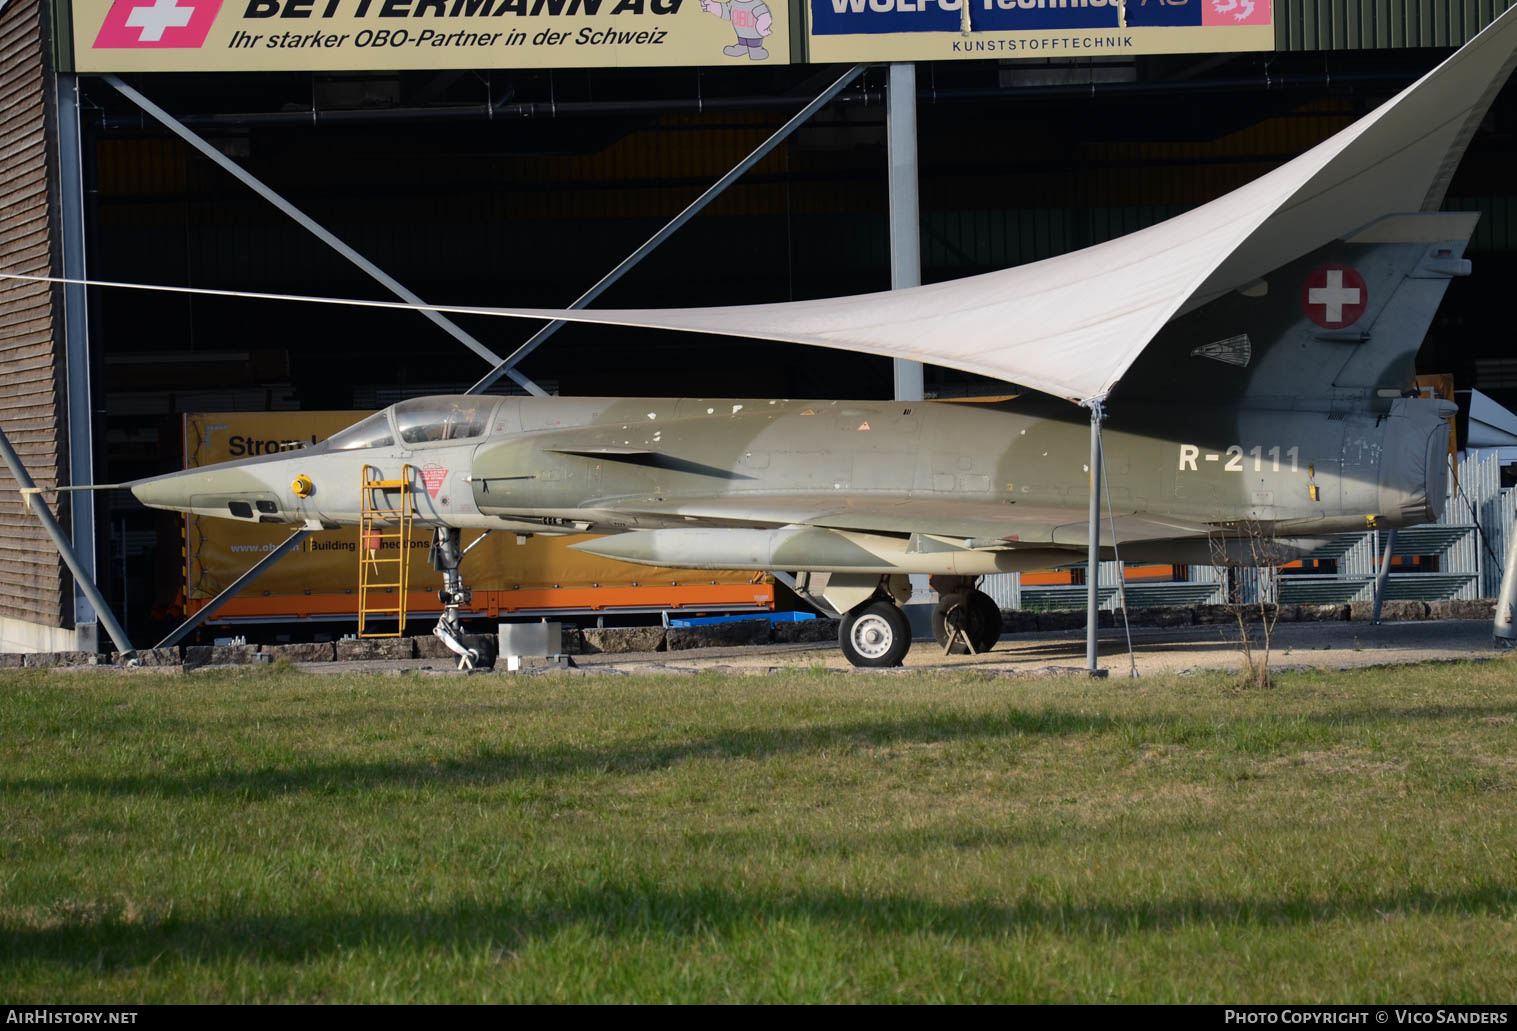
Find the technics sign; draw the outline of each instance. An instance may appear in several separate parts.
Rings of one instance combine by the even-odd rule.
[[[73,0],[75,67],[78,72],[350,70],[433,68],[616,67],[786,63],[790,60],[787,0]]]
[[[1260,50],[1272,50],[1275,44],[1270,0],[808,0],[809,56],[812,61],[931,60],[978,57],[1033,58]]]

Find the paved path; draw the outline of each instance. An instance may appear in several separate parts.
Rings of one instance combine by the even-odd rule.
[[[1505,659],[1517,654],[1494,647],[1489,620],[1448,620],[1386,623],[1378,626],[1360,622],[1292,623],[1276,626],[1269,660],[1275,670],[1299,668],[1334,669],[1419,662]],[[827,669],[854,673],[834,641],[819,643],[700,649],[670,652],[574,656],[575,668],[586,675],[705,671],[757,674],[786,669]],[[916,641],[905,662],[905,669],[931,670],[973,669],[988,673],[1034,675],[1084,672],[1085,643],[1083,630],[1005,635],[989,654],[945,656],[932,641]],[[1169,629],[1133,628],[1133,649],[1139,675],[1240,669],[1242,662],[1236,627],[1211,625]],[[315,674],[421,672],[439,674],[457,673],[450,658],[299,663],[302,669]],[[1130,669],[1124,632],[1119,628],[1100,631],[1100,664],[1113,677],[1125,676]],[[190,676],[213,674],[225,666],[204,666]],[[79,671],[120,669],[108,666],[71,668]],[[533,664],[528,673],[548,672]],[[179,671],[176,665],[159,671]]]
[[[1306,668],[1337,669],[1362,666],[1498,658],[1509,654],[1493,647],[1489,620],[1385,623],[1379,626],[1350,622],[1278,624],[1270,658],[1274,669]],[[834,642],[633,654],[575,656],[576,667],[589,675],[703,671],[761,674],[782,668],[851,670]],[[1083,631],[1060,632],[1006,635],[990,653],[977,656],[946,656],[930,641],[916,641],[906,660],[907,669],[975,669],[989,673],[1036,674],[1059,671],[1081,673],[1086,658]],[[1242,665],[1235,627],[1197,626],[1172,629],[1134,628],[1133,643],[1139,674],[1147,675],[1202,670],[1237,670]],[[311,672],[344,672],[409,669],[451,673],[447,659],[417,660],[394,662],[343,662],[306,665]],[[1113,676],[1125,676],[1129,668],[1125,638],[1120,629],[1102,631],[1100,641],[1101,664]]]

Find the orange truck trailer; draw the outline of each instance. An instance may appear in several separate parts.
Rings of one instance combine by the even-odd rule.
[[[468,617],[587,615],[675,610],[685,613],[773,610],[775,602],[774,582],[761,573],[700,571],[632,565],[591,556],[567,547],[587,536],[549,537],[494,533],[468,554],[465,576],[474,593]],[[275,622],[312,619],[357,620],[360,559],[358,529],[350,528],[314,533],[229,601],[208,622]],[[366,411],[188,413],[184,417],[185,469],[310,445],[367,416]],[[190,515],[184,522],[184,543],[187,615],[205,606],[256,561],[279,546],[292,532],[289,526],[266,526]],[[419,532],[410,544],[406,614],[419,620],[441,612],[437,592],[443,578],[428,563],[429,534]],[[465,530],[462,542],[467,548],[481,533]]]

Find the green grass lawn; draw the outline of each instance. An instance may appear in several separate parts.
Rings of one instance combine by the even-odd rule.
[[[585,677],[307,676],[286,668],[159,674],[5,672],[0,693],[0,1002],[205,1001],[1302,1001],[1511,1002],[1517,999],[1517,662],[1281,676],[1277,688],[1238,693],[1226,677],[993,679],[970,674]]]

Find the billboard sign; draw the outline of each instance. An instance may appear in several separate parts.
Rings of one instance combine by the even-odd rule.
[[[1060,58],[1172,53],[1272,50],[1275,44],[1270,0],[807,0],[809,60],[819,62],[952,60],[958,58]]]
[[[72,0],[75,70],[82,72],[199,71],[280,71],[693,66],[789,63],[789,4],[783,0]]]

